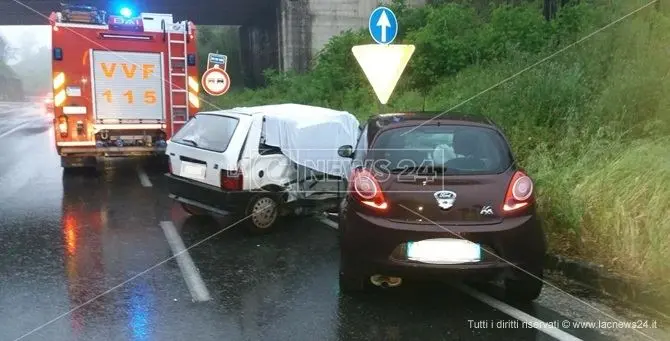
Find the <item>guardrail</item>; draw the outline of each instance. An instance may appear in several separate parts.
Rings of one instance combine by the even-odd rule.
[[[0,115],[5,115],[12,112],[19,111],[26,108],[36,108],[36,104],[32,102],[0,102]]]
[[[29,105],[33,103],[34,102],[29,101],[15,102],[6,102],[0,101],[0,105],[24,105],[28,104]]]

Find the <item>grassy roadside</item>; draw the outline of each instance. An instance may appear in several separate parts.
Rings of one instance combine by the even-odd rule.
[[[486,93],[469,101],[457,110],[485,114],[499,123],[509,135],[519,160],[536,181],[540,209],[552,252],[605,265],[609,269],[639,282],[656,284],[656,290],[670,295],[670,180],[670,47],[670,21],[651,7]],[[506,45],[504,55],[496,54],[484,61],[469,62],[462,65],[442,64],[434,67],[452,70],[429,82],[416,69],[430,69],[429,59],[417,57],[418,61],[408,69],[409,80],[399,85],[389,108],[401,110],[444,110],[464,101],[557,50],[555,38],[572,41],[639,6],[639,2],[631,1],[622,7],[580,5],[569,10],[578,12],[559,22],[570,28],[557,28],[530,48]],[[363,118],[376,110],[371,91],[364,81],[359,70],[342,71],[334,68],[352,61],[343,54],[350,52],[343,48],[340,65],[327,58],[330,74],[318,68],[309,75],[274,76],[269,86],[263,89],[239,91],[213,100],[221,107],[283,102],[294,102],[328,106],[348,110]],[[543,24],[526,8],[503,12],[504,24],[514,26],[510,32],[523,32],[523,28],[531,27],[535,33]],[[476,32],[485,48],[472,52],[479,56],[497,39],[491,32],[502,32],[502,27],[492,31],[489,25]],[[331,41],[330,49],[359,43],[361,35],[350,34]],[[421,34],[426,34],[431,23],[407,34],[407,40],[421,42]],[[467,13],[451,8],[439,13],[447,19]],[[472,31],[456,32],[471,40]],[[343,73],[343,84],[331,78]],[[533,41],[532,36],[524,35],[522,42]],[[512,41],[515,36],[505,37],[505,43]],[[495,18],[482,18],[493,23]]]

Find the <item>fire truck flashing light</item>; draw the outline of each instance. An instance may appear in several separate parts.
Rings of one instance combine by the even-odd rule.
[[[130,8],[126,7],[124,7],[120,9],[119,14],[124,17],[127,18],[128,18],[132,17],[133,13],[133,12]]]

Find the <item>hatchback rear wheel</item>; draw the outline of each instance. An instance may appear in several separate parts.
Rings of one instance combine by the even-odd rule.
[[[538,298],[542,290],[543,284],[543,271],[538,271],[526,273],[524,272],[519,274],[517,278],[511,278],[505,279],[504,287],[505,289],[505,296],[508,298],[519,301],[524,302],[532,301]]]
[[[277,223],[280,217],[279,210],[279,203],[278,196],[273,194],[260,194],[251,199],[246,213],[249,231],[253,234],[264,234],[270,232]]]
[[[371,285],[369,281],[369,276],[362,275],[360,272],[356,271],[355,267],[342,254],[340,258],[339,275],[339,284],[340,292],[346,295],[351,295],[363,293],[369,289]]]

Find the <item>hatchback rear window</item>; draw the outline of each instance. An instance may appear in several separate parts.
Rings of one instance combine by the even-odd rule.
[[[457,125],[446,125],[442,124],[394,128],[381,132],[373,143],[369,156],[375,169],[385,172],[423,172],[449,174],[494,174],[503,172],[511,165],[512,161],[511,153],[505,139],[495,130],[484,127]]]
[[[172,141],[178,143],[217,152],[223,152],[226,150],[238,124],[239,120],[233,117],[207,114],[198,114],[193,118],[173,136]]]

